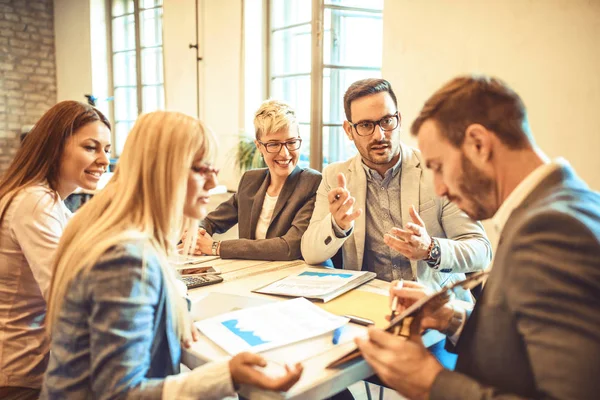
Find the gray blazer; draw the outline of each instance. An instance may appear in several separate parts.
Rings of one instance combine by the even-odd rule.
[[[222,241],[220,250],[221,258],[228,259],[236,258],[280,261],[301,259],[300,242],[301,238],[309,223],[314,207],[316,192],[322,178],[320,172],[310,169],[304,169],[296,166],[287,179],[279,195],[265,239],[256,240],[255,235],[257,223],[261,212],[265,195],[270,183],[270,173],[266,168],[247,171],[242,177],[237,192],[227,201],[218,206],[217,209],[207,215],[200,225],[206,229],[209,234],[224,233],[239,222],[239,239]]]
[[[510,216],[500,237],[493,268],[483,293],[469,319],[457,344],[458,358],[456,372],[444,371],[437,377],[432,389],[430,399],[510,399],[525,398],[548,399],[597,399],[600,392],[600,195],[589,190],[570,167],[566,166],[549,175]]]
[[[444,284],[453,282],[464,278],[464,273],[484,269],[491,260],[491,245],[481,224],[472,220],[447,199],[436,196],[430,179],[424,175],[420,152],[403,144],[402,149],[401,184],[401,212],[403,224],[410,221],[409,206],[414,205],[425,223],[429,235],[439,239],[441,250],[440,270],[434,270],[424,261],[411,261],[412,270],[418,281],[437,290]],[[356,200],[355,209],[365,208],[367,187],[366,174],[361,164],[362,160],[360,154],[347,161],[328,165],[323,173],[323,180],[318,190],[315,210],[309,226],[302,239],[302,255],[308,264],[320,264],[334,255],[342,247],[344,268],[358,270],[362,269],[366,229],[366,213],[362,213],[355,223],[352,233],[347,238],[337,238],[333,230],[327,195],[332,188],[337,187],[337,174],[343,171],[347,180],[347,188]],[[460,298],[470,301],[470,295],[464,293]]]

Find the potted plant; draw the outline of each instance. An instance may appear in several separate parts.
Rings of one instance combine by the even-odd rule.
[[[264,161],[259,150],[258,152],[253,138],[245,134],[240,135],[236,156],[236,165],[241,173],[245,172],[246,170],[267,167]]]

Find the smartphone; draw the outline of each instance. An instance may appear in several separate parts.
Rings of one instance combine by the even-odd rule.
[[[221,274],[221,272],[218,268],[211,266],[198,266],[196,267],[180,269],[179,271],[182,276],[204,274],[217,275]]]
[[[374,325],[374,321],[364,318],[353,315],[343,315],[343,317],[349,318],[351,323],[352,322],[361,325],[365,326]]]

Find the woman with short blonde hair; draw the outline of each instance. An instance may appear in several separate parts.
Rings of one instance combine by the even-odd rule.
[[[317,171],[299,166],[301,139],[296,114],[289,104],[279,100],[266,100],[256,112],[254,122],[256,139],[255,144],[268,168],[247,171],[241,178],[237,193],[206,216],[201,225],[204,229],[199,231],[198,244],[201,253],[218,255],[222,258],[258,259],[280,261],[301,259],[300,243],[302,235],[307,228],[314,208],[317,189],[321,181],[321,174]],[[214,241],[211,236],[215,233],[223,233],[239,223],[239,239],[221,241]]]
[[[80,210],[66,229],[57,252],[49,305],[48,325],[52,335],[50,363],[45,377],[42,398],[88,398],[120,396],[124,398],[221,398],[235,394],[234,385],[247,383],[277,390],[285,390],[299,379],[301,366],[274,381],[252,368],[266,363],[260,356],[243,353],[226,362],[209,364],[178,376],[181,350],[180,342],[189,339],[191,328],[186,306],[176,287],[176,271],[169,266],[168,257],[177,254],[176,244],[184,227],[197,223],[208,200],[208,190],[216,185],[215,169],[206,163],[213,141],[212,136],[200,121],[181,113],[157,111],[140,117],[129,135],[117,169],[109,184]]]

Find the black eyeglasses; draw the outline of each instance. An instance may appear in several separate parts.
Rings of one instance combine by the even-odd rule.
[[[354,124],[352,122],[348,121],[350,125],[354,128],[359,136],[369,136],[373,134],[377,125],[384,131],[389,131],[393,130],[397,128],[399,124],[399,113],[397,112],[391,116],[387,116],[377,121],[362,121],[358,123]]]
[[[269,142],[265,143],[260,141],[257,141],[262,145],[263,145],[268,153],[279,153],[281,150],[283,145],[285,145],[288,151],[292,151],[297,150],[301,147],[302,139],[300,138],[296,138],[283,142]]]

